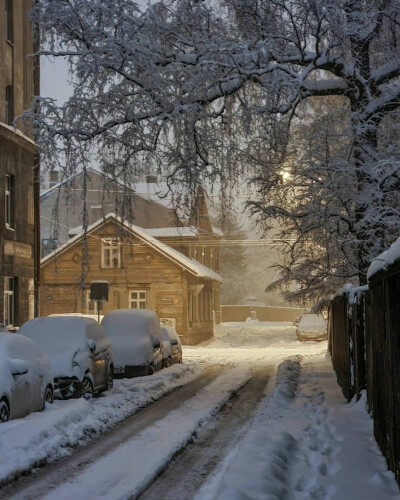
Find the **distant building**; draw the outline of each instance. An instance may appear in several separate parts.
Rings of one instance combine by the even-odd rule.
[[[2,0],[0,4],[0,174],[0,251],[0,320],[10,326],[19,326],[35,314],[35,290],[38,291],[39,281],[38,238],[39,232],[38,213],[35,209],[35,202],[39,194],[39,183],[34,181],[39,179],[39,168],[36,162],[37,148],[33,140],[32,129],[26,124],[18,121],[18,130],[12,126],[14,118],[30,107],[34,95],[39,95],[39,72],[37,59],[28,56],[35,52],[31,26],[27,19],[32,2],[27,0]]]
[[[219,248],[210,251],[211,245],[200,244],[199,233],[204,229],[184,228],[156,228],[147,230],[124,221],[120,217],[110,214],[96,222],[88,228],[85,246],[82,234],[78,234],[64,245],[42,259],[41,272],[42,283],[41,300],[41,315],[61,313],[78,313],[97,314],[97,304],[90,301],[90,282],[103,279],[109,283],[109,301],[104,303],[102,314],[118,308],[147,308],[155,310],[163,323],[175,326],[185,344],[195,344],[213,337],[213,326],[219,314],[219,286],[222,278],[218,275],[219,262],[218,258]],[[203,263],[188,255],[195,252],[202,253]],[[176,249],[180,245],[184,247],[186,255]],[[190,241],[189,247],[185,245],[185,240]],[[81,252],[85,248],[86,256]]]
[[[84,174],[80,172],[73,176],[56,183],[55,172],[54,177],[50,177],[50,187],[42,192],[40,198],[41,222],[41,239],[42,257],[64,244],[72,237],[81,232],[84,219],[83,215],[86,207],[87,219],[87,226],[92,224],[108,213],[113,212],[117,213],[129,222],[145,228],[152,228],[176,226],[176,219],[172,210],[165,204],[164,200],[148,198],[146,193],[142,194],[133,187],[127,186],[90,167],[85,186],[84,181]]]

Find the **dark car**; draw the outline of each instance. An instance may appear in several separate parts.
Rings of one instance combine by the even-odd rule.
[[[49,362],[36,344],[31,340],[16,334],[0,332],[0,422],[5,422],[11,419],[23,417],[32,412],[43,410],[46,402],[53,403],[53,378]]]
[[[159,319],[157,315],[154,311],[145,309],[119,309],[108,313],[103,319],[101,323],[113,346],[115,365],[115,377],[131,377],[149,375],[163,367],[163,357],[162,352],[163,344]]]
[[[169,326],[162,326],[163,346],[163,350],[164,366],[167,367],[173,364],[183,362],[182,351],[182,346],[180,338],[178,334],[173,327]]]
[[[62,399],[84,396],[89,397],[94,394],[109,389],[113,386],[114,367],[112,346],[102,327],[94,320],[89,318],[68,316],[59,316],[55,317],[41,317],[28,321],[19,329],[19,333],[35,341],[48,358],[53,372],[55,385],[55,396]]]

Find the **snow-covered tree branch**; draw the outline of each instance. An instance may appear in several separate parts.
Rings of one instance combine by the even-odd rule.
[[[242,139],[252,131],[252,121],[262,119],[269,124],[271,139],[275,128],[292,121],[299,105],[311,97],[342,96],[349,105],[348,144],[350,169],[346,174],[354,189],[353,206],[355,220],[351,246],[356,260],[348,263],[362,283],[372,254],[380,252],[388,242],[378,234],[371,247],[368,226],[381,208],[386,196],[376,198],[376,176],[381,173],[382,157],[378,137],[382,121],[400,106],[400,90],[398,82],[400,71],[399,34],[400,6],[396,0],[239,0],[166,0],[152,3],[148,8],[139,7],[133,0],[42,0],[32,15],[41,23],[43,54],[67,58],[74,76],[74,95],[62,106],[48,100],[42,102],[42,118],[37,122],[46,161],[53,166],[57,156],[72,169],[77,168],[80,155],[89,153],[119,177],[132,177],[152,165],[160,165],[171,185],[186,184],[191,188],[201,181],[234,178],[234,167],[241,164],[236,157],[229,164],[230,172],[228,176],[222,172],[220,158],[226,151],[226,133],[238,145],[252,142]]]

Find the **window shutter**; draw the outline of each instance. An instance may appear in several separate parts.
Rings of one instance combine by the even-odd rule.
[[[147,301],[146,305],[147,309],[150,309],[156,311],[156,292],[154,291],[148,291],[147,294],[147,298],[146,296]]]

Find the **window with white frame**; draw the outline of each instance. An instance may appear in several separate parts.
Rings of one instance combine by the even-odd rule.
[[[15,204],[14,199],[14,176],[10,175],[6,175],[5,178],[5,222],[7,228],[14,228],[14,208]]]
[[[14,319],[15,313],[15,279],[11,277],[4,277],[4,283],[3,316],[3,320],[6,326],[13,326],[15,318]]]
[[[146,298],[147,294],[146,291],[142,290],[133,290],[129,292],[129,307],[133,309],[145,309],[146,307]]]
[[[122,247],[121,242],[119,238],[107,238],[102,240],[102,268],[122,268]]]

